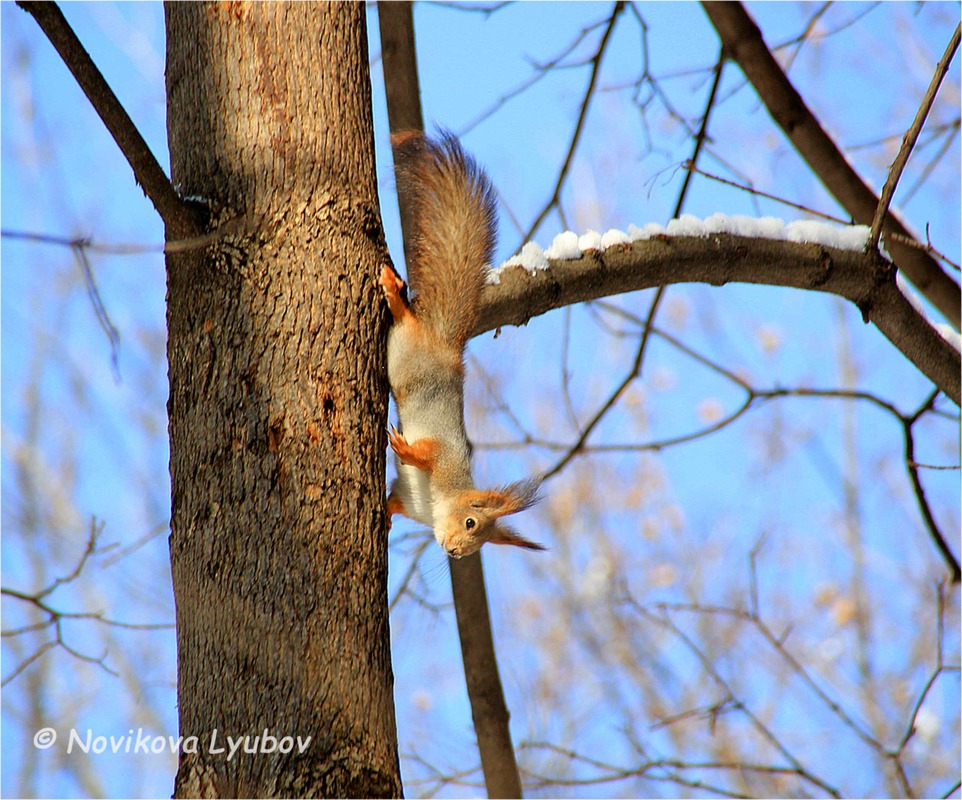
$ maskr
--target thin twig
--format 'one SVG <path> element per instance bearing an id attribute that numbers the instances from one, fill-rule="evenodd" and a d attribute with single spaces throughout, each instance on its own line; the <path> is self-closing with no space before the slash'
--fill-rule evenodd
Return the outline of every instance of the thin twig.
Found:
<path id="1" fill-rule="evenodd" d="M 891 403 L 871 393 L 855 390 L 844 390 L 778 387 L 770 389 L 756 388 L 734 372 L 725 368 L 689 347 L 675 337 L 633 314 L 610 303 L 602 301 L 594 304 L 598 308 L 617 314 L 647 332 L 653 333 L 681 352 L 743 390 L 746 395 L 739 406 L 713 423 L 690 433 L 641 443 L 586 445 L 587 438 L 637 375 L 643 353 L 640 347 L 631 369 L 608 399 L 581 431 L 573 443 L 554 442 L 531 436 L 515 418 L 515 425 L 522 434 L 522 441 L 514 443 L 478 443 L 478 447 L 489 449 L 511 449 L 519 447 L 533 446 L 548 450 L 565 451 L 559 461 L 542 475 L 543 480 L 554 476 L 578 453 L 659 451 L 669 447 L 698 440 L 729 426 L 757 405 L 784 397 L 835 398 L 866 401 L 885 411 L 898 421 L 902 429 L 904 445 L 903 452 L 905 467 L 926 529 L 949 568 L 954 583 L 959 581 L 960 562 L 952 552 L 934 517 L 918 472 L 924 466 L 916 463 L 912 426 L 926 413 L 931 412 L 940 391 L 934 389 L 919 409 L 910 414 L 903 413 Z"/>
<path id="2" fill-rule="evenodd" d="M 425 553 L 429 546 L 434 541 L 433 537 L 425 536 L 421 542 L 416 547 L 409 566 L 394 596 L 389 603 L 389 613 L 394 610 L 397 604 L 404 595 L 409 594 L 409 586 L 414 577 L 419 571 L 421 557 Z"/>
<path id="3" fill-rule="evenodd" d="M 852 167 L 791 83 L 765 43 L 760 30 L 740 2 L 702 2 L 702 6 L 731 57 L 736 60 L 776 123 L 781 127 L 792 144 L 809 165 L 813 172 L 852 217 L 861 224 L 870 224 L 878 207 L 878 199 Z M 896 240 L 887 241 L 889 250 L 901 270 L 958 331 L 962 310 L 962 297 L 958 283 L 941 269 L 940 265 L 923 251 L 906 247 Z M 889 211 L 885 218 L 885 232 L 910 235 L 895 215 Z"/>
<path id="4" fill-rule="evenodd" d="M 608 398 L 596 412 L 591 419 L 582 429 L 577 439 L 557 463 L 540 476 L 541 481 L 545 481 L 559 473 L 575 455 L 581 452 L 586 441 L 596 427 L 637 377 L 640 371 L 648 336 L 646 331 L 636 352 L 631 368 Z M 653 303 L 652 311 L 656 308 Z"/>
<path id="5" fill-rule="evenodd" d="M 697 163 L 703 147 L 707 138 L 709 120 L 716 101 L 718 90 L 720 86 L 726 57 L 724 49 L 721 49 L 713 71 L 713 80 L 704 112 L 701 118 L 700 126 L 695 138 L 695 143 L 692 155 L 688 161 L 694 170 Z M 675 207 L 673 217 L 679 217 L 686 201 L 688 189 L 690 184 L 692 172 L 687 171 Z"/>
<path id="6" fill-rule="evenodd" d="M 960 127 L 958 118 L 954 123 L 949 129 L 949 133 L 943 137 L 943 141 L 936 153 L 922 169 L 916 181 L 904 194 L 902 200 L 903 206 L 912 198 L 934 171 L 937 165 L 949 150 L 959 134 Z M 923 146 L 919 145 L 916 152 L 921 153 Z M 932 137 L 931 141 L 937 137 Z"/>
<path id="7" fill-rule="evenodd" d="M 575 39 L 558 54 L 545 63 L 533 64 L 534 74 L 503 94 L 491 105 L 483 111 L 458 132 L 458 136 L 464 136 L 484 121 L 492 116 L 502 107 L 512 99 L 525 91 L 543 78 L 551 74 L 553 68 L 562 66 L 561 62 L 584 40 L 586 36 L 606 21 L 603 19 L 582 29 Z"/>
<path id="8" fill-rule="evenodd" d="M 119 359 L 120 335 L 118 330 L 110 318 L 95 280 L 85 245 L 77 243 L 71 248 L 83 277 L 90 301 L 96 317 L 108 340 L 110 347 L 111 362 L 115 377 L 119 382 L 120 378 Z"/>
<path id="9" fill-rule="evenodd" d="M 699 168 L 690 161 L 685 161 L 682 165 L 684 169 L 701 175 L 711 180 L 778 203 L 842 225 L 848 225 L 852 224 L 850 219 L 846 220 L 838 217 L 786 199 L 769 193 L 762 190 L 733 181 L 703 170 Z M 924 249 L 924 245 L 911 239 L 912 243 Z"/>
<path id="10" fill-rule="evenodd" d="M 889 234 L 892 238 L 910 247 L 923 250 L 939 259 L 957 271 L 962 271 L 962 266 L 952 260 L 933 246 L 930 241 L 923 243 L 916 240 L 912 237 L 907 237 L 900 234 Z"/>
<path id="11" fill-rule="evenodd" d="M 658 286 L 648 311 L 637 352 L 630 371 L 620 383 L 606 401 L 582 430 L 577 440 L 570 449 L 553 467 L 543 474 L 542 479 L 545 480 L 557 474 L 580 451 L 592 432 L 625 392 L 631 383 L 641 375 L 645 355 L 656 315 L 666 291 L 666 286 Z M 712 84 L 695 141 L 691 162 L 696 164 L 707 136 L 708 124 L 721 80 L 725 57 L 723 51 L 717 60 Z M 676 203 L 674 217 L 679 216 L 684 205 L 691 180 L 691 172 L 687 172 Z"/>
<path id="12" fill-rule="evenodd" d="M 947 798 L 951 797 L 957 793 L 962 786 L 962 780 L 955 783 L 947 792 L 942 795 L 943 798 Z"/>
<path id="13" fill-rule="evenodd" d="M 38 650 L 22 662 L 0 682 L 0 686 L 7 685 L 50 649 L 59 646 L 76 658 L 99 666 L 112 675 L 119 674 L 105 664 L 107 652 L 100 656 L 90 656 L 69 645 L 64 639 L 63 624 L 64 620 L 89 620 L 113 627 L 134 630 L 153 630 L 174 628 L 173 624 L 163 623 L 129 623 L 108 618 L 103 611 L 83 612 L 71 612 L 61 611 L 51 606 L 45 599 L 57 589 L 79 578 L 90 558 L 103 550 L 97 548 L 97 540 L 103 528 L 103 523 L 98 524 L 97 519 L 92 517 L 88 539 L 84 550 L 73 569 L 66 575 L 56 578 L 44 588 L 32 593 L 0 586 L 0 595 L 27 603 L 46 615 L 46 619 L 32 624 L 0 631 L 0 638 L 12 637 L 53 627 L 55 632 L 55 638 L 41 645 Z"/>
<path id="14" fill-rule="evenodd" d="M 958 471 L 962 469 L 962 465 L 935 465 L 923 463 L 916 461 L 906 462 L 911 466 L 922 469 L 937 471 Z"/>
<path id="15" fill-rule="evenodd" d="M 1 229 L 0 238 L 18 240 L 41 244 L 47 244 L 72 248 L 77 247 L 83 247 L 91 252 L 115 255 L 127 255 L 143 253 L 163 253 L 165 245 L 159 244 L 120 243 L 115 244 L 107 243 L 99 243 L 88 237 L 69 237 L 57 235 L 7 229 Z"/>
<path id="16" fill-rule="evenodd" d="M 948 46 L 936 68 L 929 86 L 923 98 L 914 120 L 903 138 L 900 149 L 893 163 L 881 193 L 871 228 L 870 244 L 872 248 L 877 248 L 881 235 L 884 221 L 897 184 L 906 165 L 951 62 L 958 48 L 962 31 L 962 23 L 956 27 Z"/>
<path id="17" fill-rule="evenodd" d="M 0 229 L 0 238 L 4 238 L 73 248 L 81 247 L 88 251 L 112 255 L 130 255 L 144 253 L 161 253 L 166 254 L 177 253 L 203 248 L 221 241 L 230 236 L 242 237 L 258 232 L 265 221 L 264 215 L 254 218 L 238 216 L 222 222 L 209 232 L 179 239 L 168 239 L 164 244 L 136 243 L 100 243 L 89 237 L 81 236 L 70 237 L 58 235 L 8 229 Z"/>
<path id="18" fill-rule="evenodd" d="M 701 664 L 706 673 L 724 694 L 733 701 L 737 710 L 747 718 L 753 728 L 784 758 L 791 764 L 794 771 L 836 799 L 842 795 L 836 789 L 806 769 L 769 727 L 742 701 L 738 699 L 732 688 L 705 653 L 688 634 L 683 631 L 671 617 L 669 612 L 678 606 L 662 603 L 656 606 L 660 613 L 656 614 L 641 606 L 634 604 L 639 613 L 647 619 L 668 629 L 682 642 Z M 724 611 L 732 612 L 731 608 Z"/>
<path id="19" fill-rule="evenodd" d="M 916 421 L 933 407 L 939 391 L 934 390 L 916 412 L 909 416 L 901 416 L 904 442 L 904 460 L 922 518 L 929 533 L 950 569 L 952 584 L 958 584 L 962 579 L 962 569 L 959 562 L 939 528 L 926 497 L 924 489 L 915 460 L 915 449 L 912 428 Z"/>
<path id="20" fill-rule="evenodd" d="M 51 640 L 43 644 L 31 655 L 19 663 L 14 670 L 0 681 L 0 687 L 4 687 L 11 683 L 15 678 L 21 674 L 32 664 L 44 655 L 46 652 L 60 644 L 58 640 Z"/>

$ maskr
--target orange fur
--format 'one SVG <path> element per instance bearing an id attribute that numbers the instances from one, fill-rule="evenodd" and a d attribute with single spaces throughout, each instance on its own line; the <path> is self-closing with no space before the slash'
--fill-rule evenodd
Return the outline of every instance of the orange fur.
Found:
<path id="1" fill-rule="evenodd" d="M 526 549 L 541 551 L 546 549 L 543 545 L 526 539 L 522 537 L 510 529 L 502 527 L 496 527 L 495 531 L 488 541 L 493 544 L 517 546 Z"/>
<path id="2" fill-rule="evenodd" d="M 495 248 L 496 202 L 491 182 L 450 133 L 431 141 L 418 131 L 394 135 L 397 188 L 400 202 L 408 207 L 413 228 L 407 252 L 407 273 L 413 294 L 409 304 L 402 279 L 390 268 L 384 267 L 379 278 L 394 323 L 388 338 L 388 376 L 397 406 L 400 426 L 413 441 L 393 427 L 388 436 L 399 470 L 388 499 L 389 514 L 400 513 L 432 527 L 436 539 L 449 556 L 457 558 L 476 552 L 486 541 L 537 550 L 545 548 L 498 524 L 501 517 L 525 510 L 537 501 L 538 481 L 522 481 L 490 491 L 476 490 L 470 468 L 471 448 L 464 425 L 464 348 L 477 325 L 487 270 Z"/>
<path id="3" fill-rule="evenodd" d="M 406 515 L 405 508 L 403 502 L 394 495 L 393 494 L 388 497 L 387 504 L 387 511 L 390 525 L 390 517 L 396 514 Z"/>
<path id="4" fill-rule="evenodd" d="M 428 438 L 422 438 L 412 443 L 408 442 L 404 436 L 392 427 L 389 437 L 390 446 L 402 463 L 430 473 L 433 471 L 440 448 L 439 444 L 436 440 Z"/>
<path id="5" fill-rule="evenodd" d="M 380 284 L 384 291 L 392 317 L 395 323 L 402 322 L 409 318 L 416 321 L 416 319 L 412 313 L 408 304 L 404 299 L 401 293 L 405 285 L 404 281 L 389 266 L 384 266 L 380 278 Z"/>
<path id="6" fill-rule="evenodd" d="M 398 193 L 411 209 L 414 228 L 408 260 L 408 277 L 416 294 L 413 300 L 414 312 L 421 323 L 460 353 L 477 324 L 481 294 L 496 242 L 496 202 L 493 189 L 480 168 L 461 148 L 455 137 L 446 133 L 437 141 L 428 140 L 419 132 L 403 132 L 392 137 L 396 155 L 396 172 Z"/>

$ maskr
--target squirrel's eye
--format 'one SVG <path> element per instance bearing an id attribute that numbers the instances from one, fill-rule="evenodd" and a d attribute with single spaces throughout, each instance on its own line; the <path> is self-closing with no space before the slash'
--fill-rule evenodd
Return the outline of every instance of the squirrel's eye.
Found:
<path id="1" fill-rule="evenodd" d="M 476 525 L 476 519 L 468 517 L 465 521 L 465 526 L 467 530 L 473 529 Z"/>

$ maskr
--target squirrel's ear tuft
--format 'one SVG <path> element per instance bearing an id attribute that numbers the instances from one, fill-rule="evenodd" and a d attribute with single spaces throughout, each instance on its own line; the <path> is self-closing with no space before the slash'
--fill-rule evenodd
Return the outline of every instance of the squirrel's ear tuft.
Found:
<path id="1" fill-rule="evenodd" d="M 494 544 L 517 546 L 526 549 L 539 551 L 543 551 L 548 548 L 538 543 L 533 542 L 519 535 L 509 528 L 497 526 L 494 530 L 493 534 L 488 541 Z"/>
<path id="2" fill-rule="evenodd" d="M 463 497 L 471 507 L 484 512 L 493 517 L 499 517 L 520 512 L 537 503 L 540 498 L 538 494 L 540 483 L 537 479 L 526 479 L 497 489 L 484 491 L 476 490 L 468 493 Z"/>
<path id="3" fill-rule="evenodd" d="M 513 514 L 527 509 L 539 502 L 540 498 L 539 494 L 540 482 L 536 477 L 515 482 L 499 489 L 495 493 L 505 498 L 504 509 L 500 514 Z"/>

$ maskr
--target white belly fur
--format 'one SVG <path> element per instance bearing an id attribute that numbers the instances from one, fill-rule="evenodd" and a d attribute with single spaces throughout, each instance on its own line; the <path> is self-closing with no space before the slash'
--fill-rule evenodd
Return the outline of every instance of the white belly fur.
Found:
<path id="1" fill-rule="evenodd" d="M 440 542 L 435 524 L 437 505 L 436 499 L 433 495 L 428 474 L 413 466 L 402 464 L 395 454 L 395 461 L 397 476 L 392 486 L 392 490 L 404 505 L 405 515 L 429 527 L 435 532 L 435 536 Z M 405 425 L 405 420 L 401 419 L 404 436 L 411 442 L 416 441 L 426 434 L 416 425 Z"/>

